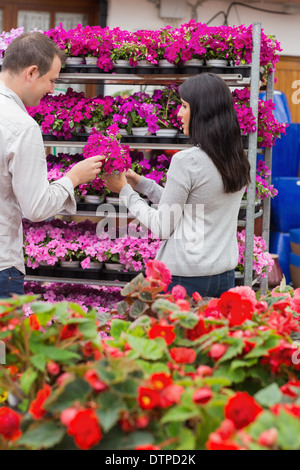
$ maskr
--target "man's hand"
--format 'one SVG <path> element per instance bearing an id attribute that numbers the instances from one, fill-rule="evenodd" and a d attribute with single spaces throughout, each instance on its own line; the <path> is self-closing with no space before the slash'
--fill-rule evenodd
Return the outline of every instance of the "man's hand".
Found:
<path id="1" fill-rule="evenodd" d="M 140 181 L 141 177 L 141 176 L 136 173 L 131 169 L 126 172 L 125 171 L 125 175 L 127 179 L 127 182 L 132 186 L 133 190 L 139 181 Z"/>
<path id="2" fill-rule="evenodd" d="M 120 193 L 121 189 L 127 184 L 127 180 L 124 172 L 120 173 L 114 174 L 107 174 L 102 176 L 102 178 L 105 182 L 106 188 L 110 190 L 111 192 L 116 193 Z"/>
<path id="3" fill-rule="evenodd" d="M 88 183 L 94 180 L 98 175 L 100 171 L 102 165 L 102 161 L 107 157 L 104 156 L 95 156 L 86 159 L 78 163 L 68 172 L 64 175 L 70 178 L 73 184 L 74 188 L 78 185 Z"/>

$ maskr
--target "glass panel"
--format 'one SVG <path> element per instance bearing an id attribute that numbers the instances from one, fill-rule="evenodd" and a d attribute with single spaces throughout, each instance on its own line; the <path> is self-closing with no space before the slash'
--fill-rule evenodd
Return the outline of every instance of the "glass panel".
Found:
<path id="1" fill-rule="evenodd" d="M 24 26 L 24 32 L 29 32 L 35 29 L 44 31 L 50 29 L 50 12 L 43 12 L 19 10 L 18 13 L 18 26 Z"/>
<path id="2" fill-rule="evenodd" d="M 0 10 L 0 34 L 3 30 L 3 10 Z"/>
<path id="3" fill-rule="evenodd" d="M 67 30 L 75 28 L 78 24 L 81 24 L 82 26 L 86 26 L 88 22 L 88 19 L 86 14 L 68 13 L 63 13 L 57 12 L 55 15 L 55 26 L 58 26 L 61 22 L 63 25 L 63 29 Z"/>

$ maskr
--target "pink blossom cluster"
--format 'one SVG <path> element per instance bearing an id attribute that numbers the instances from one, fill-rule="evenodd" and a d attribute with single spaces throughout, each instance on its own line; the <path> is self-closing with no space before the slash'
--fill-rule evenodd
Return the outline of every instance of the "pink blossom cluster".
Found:
<path id="1" fill-rule="evenodd" d="M 100 175 L 108 174 L 125 171 L 131 168 L 130 150 L 128 145 L 121 144 L 121 143 L 118 137 L 119 129 L 117 125 L 113 124 L 106 129 L 106 135 L 93 129 L 92 132 L 88 138 L 87 143 L 83 149 L 83 157 L 87 158 L 98 155 L 106 157 L 102 164 Z"/>
<path id="2" fill-rule="evenodd" d="M 24 27 L 22 26 L 15 29 L 13 28 L 8 32 L 3 31 L 0 35 L 0 58 L 2 57 L 9 44 L 10 44 L 12 40 L 21 35 L 24 31 Z"/>
<path id="3" fill-rule="evenodd" d="M 274 261 L 271 256 L 267 251 L 266 243 L 262 237 L 258 236 L 254 236 L 253 247 L 253 270 L 256 276 L 266 277 L 267 272 L 270 272 L 274 263 Z M 236 269 L 242 273 L 244 273 L 245 261 L 245 230 L 241 231 L 242 232 L 237 232 L 237 236 L 239 255 L 238 264 Z"/>
<path id="4" fill-rule="evenodd" d="M 59 138 L 70 139 L 85 126 L 94 127 L 98 130 L 103 131 L 115 124 L 121 129 L 126 129 L 129 135 L 133 127 L 147 127 L 149 133 L 154 133 L 160 128 L 181 128 L 181 121 L 178 115 L 180 100 L 177 87 L 172 84 L 161 89 L 154 90 L 151 95 L 144 92 L 139 92 L 124 98 L 120 96 L 114 98 L 110 96 L 90 98 L 85 98 L 83 93 L 78 93 L 69 88 L 66 94 L 61 94 L 54 96 L 47 96 L 42 99 L 39 106 L 28 108 L 28 113 L 40 124 L 44 134 L 52 133 Z M 265 101 L 259 99 L 258 112 L 258 147 L 270 147 L 274 145 L 277 138 L 284 134 L 287 124 L 278 122 L 274 117 L 273 112 L 275 105 L 271 100 Z M 250 104 L 250 92 L 248 88 L 233 91 L 234 105 L 242 133 L 246 135 L 256 130 L 256 124 Z"/>
<path id="5" fill-rule="evenodd" d="M 97 225 L 88 220 L 76 224 L 75 222 L 68 223 L 57 219 L 48 222 L 32 223 L 23 219 L 24 239 L 24 257 L 28 267 L 37 268 L 41 262 L 46 263 L 51 266 L 55 266 L 61 261 L 79 260 L 82 268 L 85 269 L 90 268 L 90 261 L 100 261 L 118 262 L 124 265 L 124 270 L 133 270 L 138 271 L 142 269 L 149 259 L 154 259 L 160 246 L 161 241 L 149 233 L 137 233 L 140 231 L 136 227 L 128 228 L 128 233 L 134 233 L 136 236 L 129 236 L 127 233 L 121 234 L 119 238 L 112 238 L 116 233 L 104 232 L 97 235 Z"/>
<path id="6" fill-rule="evenodd" d="M 176 28 L 168 26 L 164 27 L 159 30 L 140 30 L 131 32 L 117 28 L 110 29 L 97 26 L 88 26 L 84 27 L 78 24 L 76 28 L 66 31 L 61 24 L 55 28 L 45 32 L 50 37 L 70 56 L 93 56 L 98 57 L 97 65 L 105 71 L 109 71 L 113 68 L 113 64 L 119 59 L 128 59 L 131 65 L 137 65 L 139 61 L 145 59 L 153 64 L 157 64 L 162 57 L 175 64 L 183 64 L 193 57 L 206 60 L 214 58 L 222 58 L 235 61 L 237 65 L 251 63 L 253 46 L 252 41 L 252 26 L 220 26 L 214 27 L 192 20 Z M 261 44 L 261 64 L 267 73 L 272 70 L 279 59 L 278 53 L 282 50 L 279 43 L 273 36 L 265 34 L 262 29 Z"/>
<path id="7" fill-rule="evenodd" d="M 257 139 L 259 147 L 267 147 L 269 148 L 275 145 L 275 141 L 283 134 L 287 134 L 285 130 L 288 125 L 287 123 L 281 123 L 276 120 L 273 114 L 276 105 L 270 100 L 264 101 L 259 98 L 258 105 L 258 127 L 257 131 L 258 139 Z M 247 88 L 233 90 L 233 94 L 234 106 L 237 113 L 238 119 L 242 133 L 247 134 L 256 130 L 256 126 L 255 121 L 250 103 L 250 90 Z"/>
<path id="8" fill-rule="evenodd" d="M 69 302 L 74 302 L 80 305 L 85 312 L 95 309 L 100 313 L 103 312 L 108 312 L 116 307 L 116 303 L 122 300 L 122 297 L 120 293 L 121 289 L 120 287 L 108 286 L 95 286 L 80 284 L 52 283 L 44 284 L 32 282 L 26 282 L 24 286 L 26 296 L 27 295 L 40 295 L 42 300 L 53 303 L 66 301 Z"/>

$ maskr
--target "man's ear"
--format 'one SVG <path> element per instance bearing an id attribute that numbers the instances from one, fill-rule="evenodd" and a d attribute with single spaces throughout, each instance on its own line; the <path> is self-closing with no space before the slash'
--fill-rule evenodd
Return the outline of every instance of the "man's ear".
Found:
<path id="1" fill-rule="evenodd" d="M 32 66 L 27 67 L 26 72 L 26 78 L 31 81 L 39 76 L 39 71 L 37 66 L 36 65 L 32 65 Z"/>

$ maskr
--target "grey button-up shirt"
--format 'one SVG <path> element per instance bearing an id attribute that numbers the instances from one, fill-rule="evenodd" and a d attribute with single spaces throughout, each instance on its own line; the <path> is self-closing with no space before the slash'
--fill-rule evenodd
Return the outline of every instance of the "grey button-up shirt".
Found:
<path id="1" fill-rule="evenodd" d="M 34 222 L 42 221 L 53 216 L 64 209 L 72 213 L 76 212 L 76 205 L 73 185 L 69 177 L 62 177 L 59 181 L 49 184 L 47 177 L 47 170 L 46 157 L 42 137 L 37 123 L 29 116 L 21 99 L 11 90 L 6 87 L 0 81 L 0 271 L 13 266 L 25 274 L 23 251 L 22 216 Z"/>

